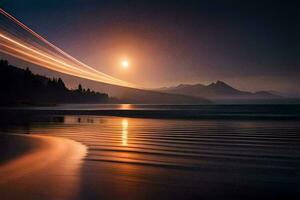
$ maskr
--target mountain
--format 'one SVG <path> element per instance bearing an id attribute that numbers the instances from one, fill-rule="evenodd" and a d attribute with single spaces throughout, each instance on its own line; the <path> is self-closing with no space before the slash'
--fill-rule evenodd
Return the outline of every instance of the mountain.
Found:
<path id="1" fill-rule="evenodd" d="M 222 81 L 218 81 L 208 85 L 198 84 L 191 85 L 187 84 L 181 84 L 177 86 L 173 87 L 167 87 L 156 89 L 159 91 L 175 94 L 180 94 L 193 96 L 198 97 L 202 97 L 210 99 L 216 102 L 245 102 L 264 101 L 279 100 L 283 98 L 278 95 L 265 91 L 260 91 L 252 93 L 252 92 L 243 91 L 236 89 Z"/>
<path id="2" fill-rule="evenodd" d="M 16 77 L 11 79 L 7 78 L 9 73 L 18 74 L 23 74 L 27 71 L 29 75 L 28 70 L 17 68 L 7 64 L 3 61 L 0 62 L 0 76 L 2 85 L 9 85 L 8 91 L 2 91 L 2 96 L 6 96 L 8 103 L 14 102 L 13 99 L 19 95 L 20 90 L 26 91 L 22 97 L 26 102 L 35 100 L 34 101 L 40 104 L 47 104 L 52 102 L 65 103 L 83 103 L 128 103 L 151 104 L 208 104 L 212 102 L 204 98 L 178 94 L 171 94 L 158 91 L 153 91 L 119 86 L 107 84 L 80 78 L 48 70 L 42 70 L 42 72 L 38 66 L 31 66 L 31 68 L 36 73 L 50 74 L 54 77 L 61 77 L 54 80 L 61 80 L 62 77 L 67 83 L 64 90 L 68 90 L 71 93 L 77 91 L 77 95 L 79 90 L 71 90 L 66 88 L 77 88 L 79 82 L 83 87 L 91 89 L 85 91 L 84 95 L 89 91 L 93 90 L 96 91 L 100 91 L 107 96 L 107 101 L 103 101 L 100 99 L 83 99 L 75 101 L 76 98 L 70 98 L 70 96 L 61 95 L 54 95 L 53 96 L 46 84 L 52 79 L 46 77 L 32 74 L 29 79 L 24 82 L 31 82 L 34 80 L 39 80 L 39 87 L 43 88 L 41 92 L 36 88 L 26 88 L 27 83 L 18 81 L 20 79 Z M 23 80 L 24 75 L 21 75 L 22 78 L 20 80 Z M 61 98 L 57 100 L 54 98 Z M 108 98 L 109 95 L 112 98 Z"/>

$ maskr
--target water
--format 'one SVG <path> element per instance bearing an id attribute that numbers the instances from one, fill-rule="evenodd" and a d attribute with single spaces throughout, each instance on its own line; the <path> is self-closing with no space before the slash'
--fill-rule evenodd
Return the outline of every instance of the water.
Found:
<path id="1" fill-rule="evenodd" d="M 273 199 L 299 197 L 300 181 L 300 121 L 296 119 L 291 120 L 247 119 L 182 119 L 152 119 L 108 116 L 82 115 L 45 115 L 31 116 L 26 118 L 22 117 L 26 122 L 4 127 L 1 131 L 46 135 L 68 138 L 80 142 L 88 147 L 88 151 L 81 168 L 81 181 L 78 199 L 97 199 L 101 198 L 122 199 L 195 199 L 201 198 L 218 199 L 241 199 L 261 197 Z M 245 106 L 238 112 L 237 108 L 226 107 L 228 111 L 242 113 L 246 110 L 252 110 Z M 271 113 L 268 107 L 255 108 Z M 298 110 L 297 106 L 289 111 L 293 115 L 297 115 L 292 110 Z M 200 106 L 198 110 L 210 109 Z M 277 109 L 287 113 L 281 107 Z M 277 114 L 276 108 L 273 113 Z"/>
<path id="2" fill-rule="evenodd" d="M 24 113 L 39 114 L 49 114 L 92 115 L 101 115 L 130 117 L 147 118 L 151 118 L 196 119 L 263 119 L 285 119 L 289 120 L 294 119 L 300 120 L 300 105 L 226 105 L 167 105 L 123 104 L 62 104 L 52 107 L 32 107 L 1 109 L 2 112 L 13 110 Z"/>

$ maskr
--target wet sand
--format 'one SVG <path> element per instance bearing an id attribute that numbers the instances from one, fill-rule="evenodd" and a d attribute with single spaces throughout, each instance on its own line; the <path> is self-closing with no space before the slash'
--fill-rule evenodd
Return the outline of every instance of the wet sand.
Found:
<path id="1" fill-rule="evenodd" d="M 7 145 L 15 150 L 7 149 L 6 153 L 0 153 L 2 154 L 6 154 L 6 162 L 3 161 L 0 166 L 0 192 L 2 200 L 27 199 L 74 199 L 78 194 L 80 186 L 80 170 L 81 162 L 86 153 L 86 147 L 81 144 L 71 140 L 62 138 L 57 138 L 49 136 L 32 135 L 9 135 L 4 136 L 0 136 L 5 138 L 15 145 Z M 10 156 L 8 152 L 13 152 Z"/>

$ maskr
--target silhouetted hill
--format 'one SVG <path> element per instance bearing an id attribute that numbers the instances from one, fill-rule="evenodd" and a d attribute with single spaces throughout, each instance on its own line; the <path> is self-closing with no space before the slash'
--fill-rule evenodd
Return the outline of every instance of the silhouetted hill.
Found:
<path id="1" fill-rule="evenodd" d="M 109 101 L 109 98 L 107 94 L 92 91 L 89 89 L 84 90 L 80 84 L 77 90 L 69 90 L 65 85 L 61 78 L 55 79 L 56 78 L 51 79 L 43 76 L 33 74 L 28 68 L 26 70 L 22 69 L 9 65 L 7 61 L 0 60 L 0 83 L 1 87 L 0 91 L 1 97 L 0 101 L 0 105 L 18 105 L 22 104 L 37 105 L 41 105 L 63 103 L 104 103 Z"/>
<path id="2" fill-rule="evenodd" d="M 241 102 L 244 101 L 252 102 L 257 101 L 274 101 L 274 100 L 278 101 L 283 99 L 281 96 L 273 94 L 269 92 L 265 91 L 261 91 L 252 93 L 252 92 L 243 91 L 236 89 L 222 81 L 218 81 L 207 85 L 197 84 L 193 85 L 183 84 L 173 87 L 158 88 L 159 92 L 160 91 L 166 92 L 174 94 L 180 94 L 207 98 L 217 102 L 233 102 L 235 103 L 239 101 Z"/>

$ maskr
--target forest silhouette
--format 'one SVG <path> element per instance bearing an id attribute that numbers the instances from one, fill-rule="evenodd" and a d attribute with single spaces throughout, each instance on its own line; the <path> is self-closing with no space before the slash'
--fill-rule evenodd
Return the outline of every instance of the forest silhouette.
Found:
<path id="1" fill-rule="evenodd" d="M 9 64 L 8 60 L 0 60 L 0 78 L 1 92 L 0 105 L 4 106 L 9 105 L 49 105 L 65 103 L 107 103 L 111 100 L 108 95 L 108 94 L 96 92 L 89 89 L 84 89 L 80 83 L 77 89 L 72 90 L 67 88 L 65 84 L 61 78 L 49 78 L 44 76 L 33 74 L 28 68 L 24 69 L 18 68 Z"/>

